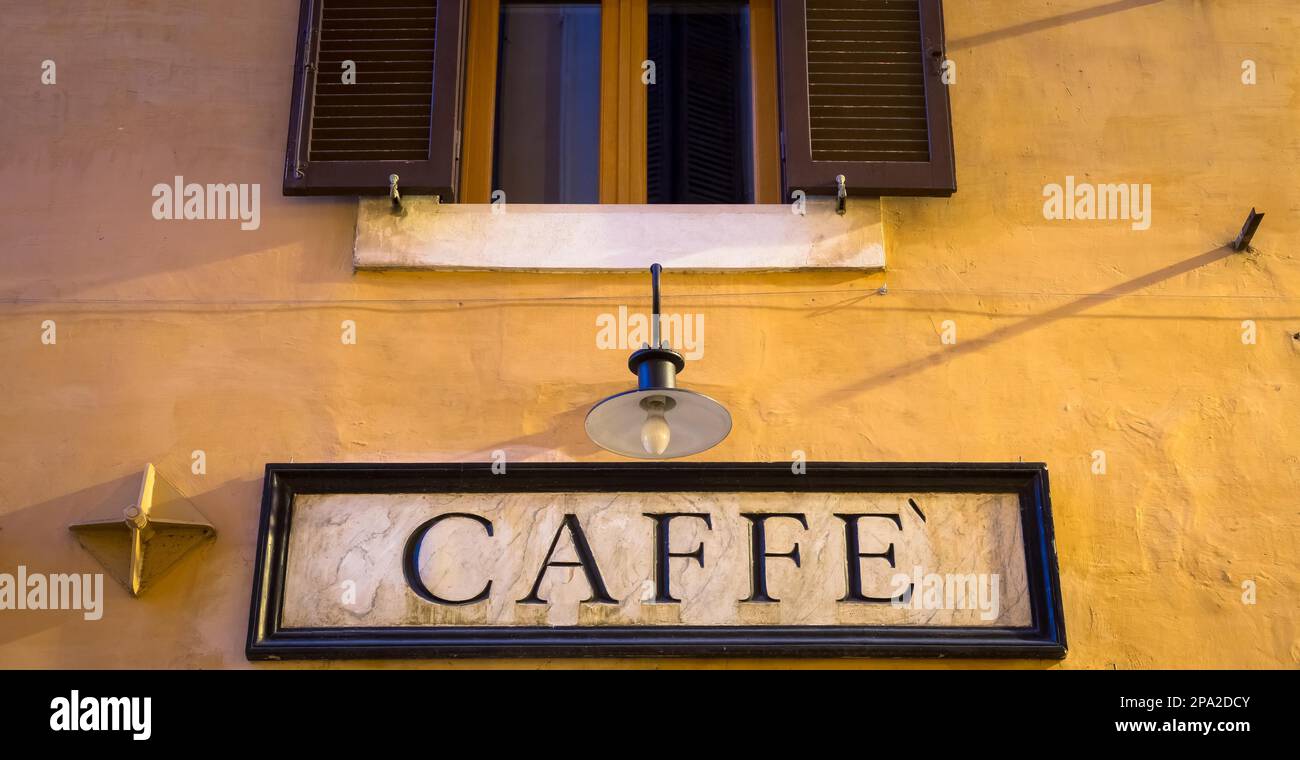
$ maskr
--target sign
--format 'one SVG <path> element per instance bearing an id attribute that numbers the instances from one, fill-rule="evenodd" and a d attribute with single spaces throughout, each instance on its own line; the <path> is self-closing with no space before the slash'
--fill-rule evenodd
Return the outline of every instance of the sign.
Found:
<path id="1" fill-rule="evenodd" d="M 566 656 L 623 655 L 730 656 L 961 656 L 1062 657 L 1065 643 L 1045 466 L 1039 465 L 810 463 L 800 475 L 784 464 L 513 464 L 497 475 L 488 463 L 419 465 L 268 465 L 247 651 L 250 659 L 323 657 Z"/>

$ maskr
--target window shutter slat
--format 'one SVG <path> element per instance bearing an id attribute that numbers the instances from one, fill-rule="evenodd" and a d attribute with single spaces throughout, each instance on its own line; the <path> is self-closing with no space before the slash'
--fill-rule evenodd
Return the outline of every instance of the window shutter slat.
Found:
<path id="1" fill-rule="evenodd" d="M 399 174 L 402 193 L 436 194 L 451 202 L 455 194 L 458 93 L 461 64 L 461 34 L 462 0 L 303 0 L 300 13 L 297 58 L 283 190 L 286 195 L 322 194 L 386 195 L 391 174 Z M 355 62 L 355 83 L 343 83 L 344 61 Z"/>
<path id="2" fill-rule="evenodd" d="M 835 194 L 837 175 L 844 175 L 849 193 L 908 195 L 949 195 L 956 190 L 948 94 L 942 81 L 943 37 L 941 0 L 780 0 L 780 42 L 786 195 L 798 189 L 810 194 Z"/>

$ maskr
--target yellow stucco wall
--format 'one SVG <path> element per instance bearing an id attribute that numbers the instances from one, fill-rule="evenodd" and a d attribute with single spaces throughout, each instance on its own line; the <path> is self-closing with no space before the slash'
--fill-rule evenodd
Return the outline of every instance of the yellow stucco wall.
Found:
<path id="1" fill-rule="evenodd" d="M 960 191 L 950 199 L 885 199 L 888 273 L 861 277 L 838 273 L 668 276 L 668 309 L 706 315 L 706 352 L 681 381 L 725 401 L 737 421 L 731 437 L 701 460 L 786 460 L 799 448 L 813 460 L 1046 461 L 1050 467 L 1070 654 L 1062 663 L 1016 663 L 1036 667 L 1296 667 L 1300 655 L 1300 267 L 1294 248 L 1300 231 L 1300 4 L 1286 0 L 948 0 L 948 52 L 959 68 L 952 94 Z M 280 197 L 297 1 L 52 0 L 6 7 L 0 33 L 0 347 L 0 571 L 97 572 L 65 528 L 105 500 L 129 501 L 129 480 L 150 460 L 216 524 L 220 536 L 137 601 L 109 582 L 104 620 L 84 622 L 78 612 L 0 612 L 0 666 L 241 667 L 263 463 L 267 461 L 480 461 L 500 447 L 517 460 L 611 460 L 586 440 L 581 421 L 591 402 L 628 385 L 624 352 L 595 350 L 595 316 L 624 304 L 645 307 L 643 275 L 352 274 L 350 260 L 355 201 Z M 153 221 L 150 188 L 179 174 L 194 182 L 261 182 L 261 229 L 244 232 L 232 221 Z M 1152 229 L 1135 233 L 1124 221 L 1045 221 L 1041 188 L 1071 175 L 1090 181 L 1152 184 Z M 1268 212 L 1251 255 L 1225 250 L 1252 205 Z M 640 661 L 637 666 L 736 665 L 736 661 Z M 943 663 L 848 661 L 845 667 L 939 666 Z M 340 344 L 340 321 L 357 321 L 358 345 Z M 42 60 L 57 61 L 57 85 L 40 84 Z M 1258 63 L 1258 84 L 1241 84 L 1243 58 Z M 956 321 L 958 345 L 940 344 L 942 321 Z M 41 322 L 57 321 L 57 345 L 41 344 Z M 1256 320 L 1258 344 L 1243 345 L 1241 322 Z M 1092 475 L 1092 451 L 1107 452 L 1107 475 Z M 206 451 L 207 475 L 190 473 L 194 449 Z M 1257 604 L 1241 603 L 1245 580 L 1257 582 Z"/>

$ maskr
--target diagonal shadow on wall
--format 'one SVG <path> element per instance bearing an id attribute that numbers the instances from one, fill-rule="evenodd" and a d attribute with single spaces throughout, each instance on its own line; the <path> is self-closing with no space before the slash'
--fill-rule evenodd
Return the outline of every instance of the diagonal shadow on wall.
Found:
<path id="1" fill-rule="evenodd" d="M 1017 337 L 1030 331 L 1072 316 L 1095 306 L 1135 292 L 1176 276 L 1186 273 L 1234 254 L 1231 248 L 1224 245 L 1189 259 L 1175 263 L 1093 294 L 1088 294 L 1053 309 L 995 330 L 981 337 L 964 341 L 957 345 L 878 373 L 850 385 L 842 387 L 819 397 L 818 404 L 842 400 L 845 394 L 852 395 L 871 390 L 943 364 L 963 355 L 979 351 L 994 344 Z"/>
<path id="2" fill-rule="evenodd" d="M 1078 10 L 1043 19 L 1028 22 L 967 37 L 951 40 L 946 44 L 947 50 L 963 50 L 1013 37 L 1032 33 L 1098 17 L 1163 2 L 1165 0 L 1117 0 L 1094 7 Z"/>

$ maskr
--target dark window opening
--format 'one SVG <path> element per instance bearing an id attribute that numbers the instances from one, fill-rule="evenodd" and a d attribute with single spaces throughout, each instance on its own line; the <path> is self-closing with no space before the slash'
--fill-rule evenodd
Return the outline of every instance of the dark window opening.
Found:
<path id="1" fill-rule="evenodd" d="M 601 26 L 600 3 L 506 2 L 501 3 L 493 172 L 493 187 L 505 192 L 507 201 L 529 203 L 599 203 L 599 165 Z"/>
<path id="2" fill-rule="evenodd" d="M 650 203 L 753 203 L 754 194 L 753 157 L 753 116 L 750 75 L 750 39 L 748 5 L 744 0 L 699 2 L 680 0 L 652 0 L 649 5 L 648 58 L 655 63 L 655 84 L 648 86 L 647 161 L 647 198 Z"/>

